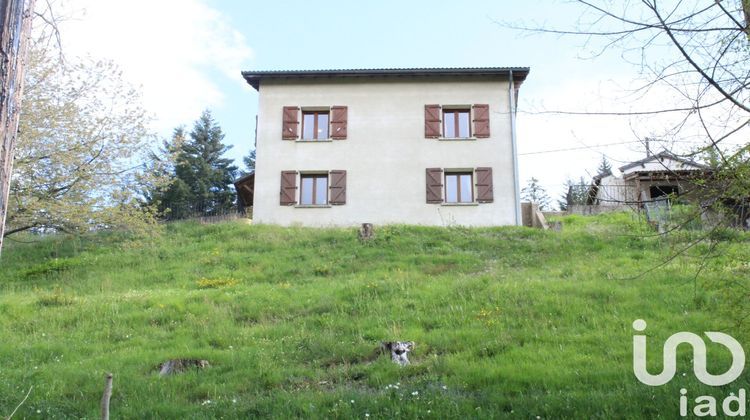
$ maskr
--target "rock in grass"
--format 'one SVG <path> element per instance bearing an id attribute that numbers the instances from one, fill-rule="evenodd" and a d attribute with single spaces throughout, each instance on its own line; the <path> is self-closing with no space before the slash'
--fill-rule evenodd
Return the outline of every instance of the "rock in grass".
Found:
<path id="1" fill-rule="evenodd" d="M 199 359 L 172 359 L 163 363 L 158 366 L 160 376 L 165 376 L 173 374 L 180 373 L 192 368 L 201 369 L 208 367 L 210 365 L 207 360 Z"/>
<path id="2" fill-rule="evenodd" d="M 409 365 L 408 354 L 414 347 L 414 342 L 410 341 L 406 342 L 395 341 L 381 342 L 381 351 L 386 354 L 390 354 L 392 361 L 401 366 Z"/>

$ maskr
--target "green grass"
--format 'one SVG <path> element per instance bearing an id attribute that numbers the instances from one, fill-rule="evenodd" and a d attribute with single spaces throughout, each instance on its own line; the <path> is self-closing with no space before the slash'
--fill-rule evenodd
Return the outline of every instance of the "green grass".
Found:
<path id="1" fill-rule="evenodd" d="M 746 378 L 719 389 L 702 386 L 692 376 L 690 347 L 681 348 L 677 376 L 668 385 L 653 388 L 639 383 L 632 373 L 632 322 L 639 317 L 648 320 L 650 371 L 661 371 L 661 343 L 676 331 L 725 331 L 747 344 L 747 333 L 736 324 L 726 279 L 747 280 L 750 236 L 742 233 L 727 235 L 714 258 L 699 258 L 708 248 L 702 244 L 658 269 L 641 275 L 684 246 L 695 234 L 687 233 L 667 239 L 652 236 L 634 215 L 626 213 L 589 217 L 564 217 L 562 233 L 511 227 L 481 229 L 398 226 L 376 227 L 376 239 L 360 244 L 355 229 L 282 228 L 229 223 L 214 225 L 171 223 L 160 237 L 138 239 L 118 234 L 100 234 L 82 238 L 50 237 L 33 244 L 11 243 L 2 255 L 0 278 L 0 415 L 8 415 L 33 385 L 32 394 L 16 415 L 20 418 L 96 418 L 106 372 L 114 373 L 113 418 L 232 418 L 236 417 L 373 418 L 610 418 L 677 417 L 679 388 L 686 387 L 692 396 L 703 394 L 725 396 L 741 387 L 750 388 Z M 415 340 L 411 366 L 400 368 L 385 358 L 370 358 L 380 340 Z M 211 368 L 160 379 L 155 366 L 170 358 L 208 359 Z M 728 353 L 709 345 L 709 371 L 719 373 L 730 364 Z M 703 263 L 698 282 L 694 275 Z"/>

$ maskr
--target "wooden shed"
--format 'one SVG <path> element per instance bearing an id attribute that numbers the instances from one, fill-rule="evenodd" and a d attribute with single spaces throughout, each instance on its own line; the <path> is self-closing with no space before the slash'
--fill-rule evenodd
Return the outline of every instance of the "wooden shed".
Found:
<path id="1" fill-rule="evenodd" d="M 254 196 L 254 188 L 255 174 L 251 173 L 241 177 L 234 181 L 234 185 L 238 196 L 238 203 L 244 208 L 248 208 L 253 206 Z"/>

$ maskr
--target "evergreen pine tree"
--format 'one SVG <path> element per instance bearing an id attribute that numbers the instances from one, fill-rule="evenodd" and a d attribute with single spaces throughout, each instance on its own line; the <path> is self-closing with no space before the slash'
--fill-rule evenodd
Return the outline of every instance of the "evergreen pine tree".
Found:
<path id="1" fill-rule="evenodd" d="M 174 178 L 167 188 L 153 195 L 160 203 L 159 208 L 168 219 L 179 219 L 199 215 L 221 214 L 233 208 L 236 197 L 232 184 L 238 168 L 233 165 L 233 160 L 221 156 L 232 147 L 223 144 L 224 135 L 220 127 L 213 118 L 210 112 L 206 110 L 195 123 L 193 129 L 187 138 L 183 127 L 175 129 L 171 142 L 164 145 L 165 151 L 177 150 L 173 169 Z"/>
<path id="2" fill-rule="evenodd" d="M 214 120 L 210 112 L 206 109 L 195 123 L 189 139 L 182 145 L 182 150 L 175 168 L 176 175 L 186 183 L 192 193 L 193 209 L 195 213 L 207 215 L 220 213 L 230 210 L 234 205 L 236 197 L 232 184 L 238 168 L 233 165 L 233 160 L 221 156 L 232 147 L 223 144 L 224 135 L 220 127 Z"/>
<path id="3" fill-rule="evenodd" d="M 583 205 L 587 203 L 587 201 L 589 190 L 589 186 L 584 178 L 581 176 L 577 182 L 572 179 L 567 179 L 564 185 L 565 189 L 560 199 L 558 199 L 558 203 L 560 210 L 565 211 L 572 205 Z"/>
<path id="4" fill-rule="evenodd" d="M 186 135 L 184 127 L 176 127 L 170 140 L 165 140 L 157 152 L 151 154 L 150 158 L 151 166 L 150 170 L 162 178 L 168 178 L 169 182 L 164 185 L 153 185 L 144 194 L 149 205 L 156 205 L 160 214 L 167 219 L 179 219 L 189 217 L 192 211 L 190 205 L 192 197 L 189 189 L 183 180 L 176 176 L 176 165 L 182 153 L 182 146 L 186 140 Z"/>
<path id="5" fill-rule="evenodd" d="M 612 168 L 606 157 L 607 156 L 602 155 L 602 159 L 597 169 L 597 175 L 608 175 L 612 174 Z"/>
<path id="6" fill-rule="evenodd" d="M 533 177 L 528 181 L 526 188 L 525 186 L 521 191 L 522 198 L 527 201 L 538 204 L 541 210 L 548 209 L 550 204 L 550 199 L 546 192 L 546 190 L 539 184 L 539 180 Z"/>
<path id="7" fill-rule="evenodd" d="M 243 172 L 243 174 L 247 174 L 255 172 L 256 150 L 254 149 L 252 150 L 251 150 L 247 156 L 243 157 L 243 162 L 246 168 Z"/>

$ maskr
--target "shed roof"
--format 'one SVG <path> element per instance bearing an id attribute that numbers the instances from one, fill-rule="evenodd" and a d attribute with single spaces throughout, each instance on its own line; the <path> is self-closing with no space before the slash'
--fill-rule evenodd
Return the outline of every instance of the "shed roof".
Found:
<path id="1" fill-rule="evenodd" d="M 238 195 L 244 207 L 249 207 L 253 206 L 254 200 L 254 189 L 255 173 L 251 172 L 241 177 L 234 181 L 235 188 Z"/>
<path id="2" fill-rule="evenodd" d="M 662 151 L 662 152 L 649 156 L 645 158 L 625 165 L 619 168 L 621 172 L 627 171 L 627 170 L 635 167 L 644 165 L 646 163 L 656 160 L 656 159 L 663 160 L 664 158 L 673 160 L 698 169 L 711 169 L 706 165 L 702 164 L 689 159 L 684 158 L 667 151 Z"/>

